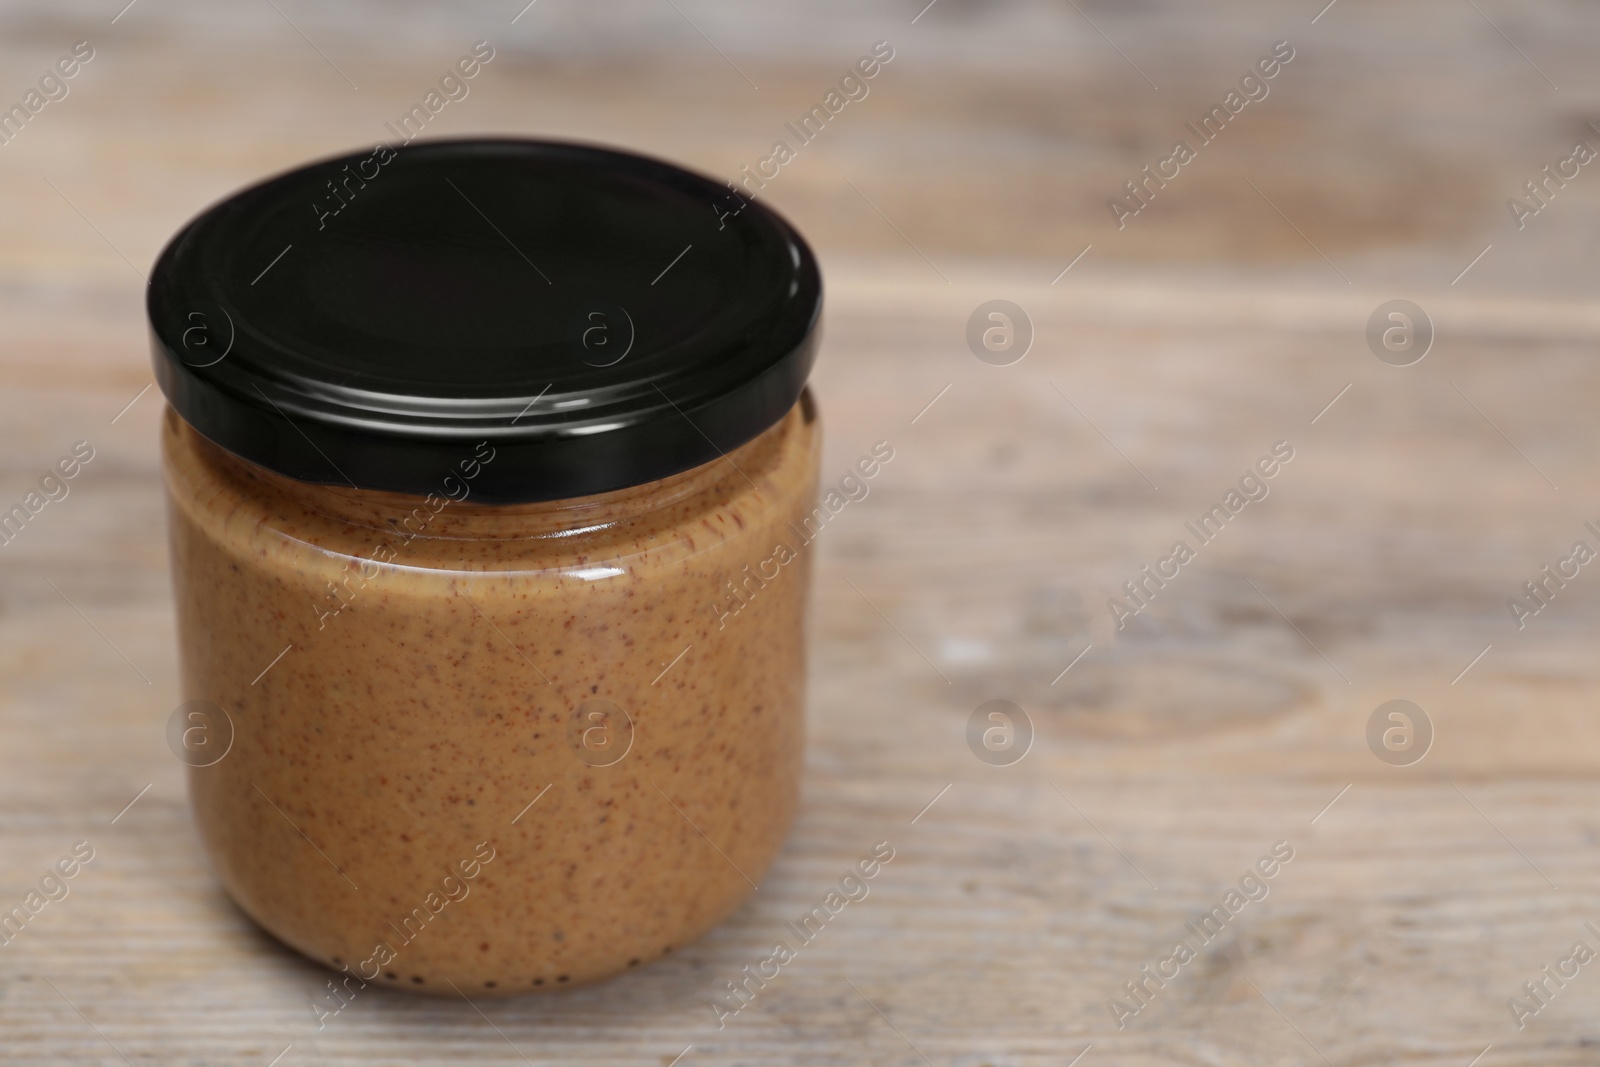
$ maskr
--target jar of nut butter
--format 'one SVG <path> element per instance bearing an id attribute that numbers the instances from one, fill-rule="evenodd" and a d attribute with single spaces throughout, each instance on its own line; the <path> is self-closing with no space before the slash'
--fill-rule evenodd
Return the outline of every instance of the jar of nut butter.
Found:
<path id="1" fill-rule="evenodd" d="M 161 253 L 148 291 L 156 376 L 168 402 L 162 432 L 185 715 L 182 743 L 196 820 L 221 882 L 246 914 L 291 947 L 359 982 L 445 995 L 513 994 L 602 979 L 673 950 L 725 918 L 752 891 L 779 850 L 796 808 L 803 747 L 804 631 L 820 426 L 805 385 L 814 357 L 822 289 L 814 254 L 783 219 L 716 182 L 655 159 L 589 146 L 507 139 L 389 145 L 295 170 L 231 196 L 190 222 Z"/>

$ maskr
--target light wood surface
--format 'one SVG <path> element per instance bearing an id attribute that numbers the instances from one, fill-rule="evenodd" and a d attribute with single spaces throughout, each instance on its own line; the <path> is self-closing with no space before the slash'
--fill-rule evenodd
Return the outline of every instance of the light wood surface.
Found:
<path id="1" fill-rule="evenodd" d="M 8 507 L 80 439 L 96 459 L 0 553 L 0 911 L 13 905 L 80 839 L 96 857 L 0 954 L 0 1061 L 9 1064 L 660 1064 L 822 1064 L 1040 1065 L 1095 1064 L 1432 1064 L 1594 1064 L 1600 1044 L 1600 964 L 1586 967 L 1519 1031 L 1506 1002 L 1600 923 L 1599 571 L 1588 566 L 1519 632 L 1505 603 L 1600 521 L 1600 312 L 1592 302 L 1600 176 L 1586 167 L 1519 231 L 1504 202 L 1581 139 L 1600 146 L 1594 11 L 1492 3 L 1253 5 L 974 3 L 843 5 L 581 4 L 491 5 L 206 5 L 96 1 L 0 11 L 0 102 L 10 102 L 77 39 L 91 39 L 97 56 L 0 156 L 0 505 Z M 818 246 L 829 282 L 826 346 L 815 380 L 827 427 L 826 480 L 884 438 L 896 457 L 819 541 L 805 799 L 790 845 L 746 908 L 702 941 L 612 983 L 497 1004 L 365 992 L 319 1033 L 309 1005 L 327 976 L 256 931 L 226 900 L 204 862 L 162 729 L 176 701 L 174 643 L 140 277 L 166 236 L 203 205 L 256 176 L 373 139 L 479 37 L 498 49 L 470 96 L 439 115 L 437 133 L 534 132 L 629 144 L 732 178 L 880 38 L 897 58 L 767 190 Z M 748 1008 L 719 1031 L 705 1003 L 878 839 L 897 858 Z M 1104 204 L 1282 38 L 1297 55 L 1256 102 L 1120 232 Z M 1119 633 L 1105 603 L 1280 440 L 1295 448 L 1264 501 L 1252 503 Z M 1122 1030 L 1106 1004 L 1280 839 L 1295 859 Z M 1415 367 L 1380 364 L 1362 337 L 1369 313 L 1396 296 L 1425 306 L 1439 337 Z M 1026 308 L 1038 336 L 1021 363 L 988 367 L 966 350 L 967 315 L 994 297 Z M 1030 753 L 1011 767 L 985 766 L 966 747 L 968 715 L 996 697 L 1018 702 L 1037 731 Z M 1396 697 L 1426 709 L 1437 738 L 1417 765 L 1386 766 L 1366 746 L 1368 715 Z"/>

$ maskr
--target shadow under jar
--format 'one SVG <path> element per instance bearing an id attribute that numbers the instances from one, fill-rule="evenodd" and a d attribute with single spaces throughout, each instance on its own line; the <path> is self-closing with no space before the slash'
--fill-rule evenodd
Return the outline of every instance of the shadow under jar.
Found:
<path id="1" fill-rule="evenodd" d="M 202 837 L 224 885 L 245 912 L 292 948 L 360 979 L 430 993 L 511 994 L 600 979 L 663 954 L 704 932 L 742 903 L 780 849 L 796 808 L 803 748 L 804 632 L 820 430 L 805 384 L 814 356 L 822 285 L 811 251 L 783 220 L 709 180 L 655 160 L 586 146 L 505 140 L 436 142 L 319 162 L 238 193 L 192 221 L 161 254 L 148 296 L 157 376 L 169 402 L 162 430 L 185 708 L 197 709 L 178 743 Z"/>

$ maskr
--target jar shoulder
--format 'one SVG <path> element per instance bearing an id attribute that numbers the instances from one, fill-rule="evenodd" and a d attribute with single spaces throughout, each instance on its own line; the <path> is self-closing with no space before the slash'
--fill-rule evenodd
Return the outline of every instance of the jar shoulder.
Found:
<path id="1" fill-rule="evenodd" d="M 807 396 L 777 425 L 723 458 L 664 481 L 580 500 L 524 505 L 479 505 L 471 499 L 469 483 L 459 492 L 412 496 L 296 482 L 252 465 L 205 440 L 169 408 L 161 424 L 163 468 L 174 532 L 199 538 L 241 560 L 297 566 L 346 566 L 350 560 L 445 570 L 580 570 L 604 560 L 633 568 L 665 565 L 793 525 L 815 499 L 821 430 L 813 402 Z"/>

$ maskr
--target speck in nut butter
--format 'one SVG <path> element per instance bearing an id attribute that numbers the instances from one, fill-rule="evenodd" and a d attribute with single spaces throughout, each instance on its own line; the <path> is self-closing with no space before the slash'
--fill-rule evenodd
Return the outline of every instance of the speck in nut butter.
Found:
<path id="1" fill-rule="evenodd" d="M 810 565 L 805 528 L 815 491 L 820 428 L 805 383 L 814 355 L 822 286 L 812 252 L 782 219 L 755 203 L 730 212 L 726 187 L 662 162 L 587 146 L 513 140 L 387 146 L 295 170 L 223 200 L 180 231 L 160 257 L 148 296 L 157 375 L 168 401 L 162 434 L 186 716 L 208 728 L 176 732 L 202 837 L 223 884 L 245 912 L 283 942 L 355 980 L 433 993 L 511 994 L 595 980 L 649 961 L 696 937 L 739 906 L 777 854 L 795 812 L 803 747 L 804 623 Z M 345 204 L 336 216 L 312 207 L 333 194 Z"/>

